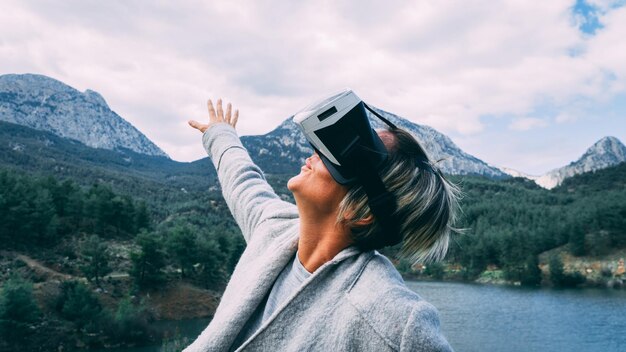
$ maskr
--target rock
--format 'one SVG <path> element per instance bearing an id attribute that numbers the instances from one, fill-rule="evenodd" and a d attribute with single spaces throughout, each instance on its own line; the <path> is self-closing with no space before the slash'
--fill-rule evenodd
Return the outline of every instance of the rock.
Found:
<path id="1" fill-rule="evenodd" d="M 14 74 L 0 75 L 0 120 L 9 122 L 40 130 L 49 131 L 61 137 L 77 140 L 90 147 L 115 150 L 127 149 L 142 154 L 167 157 L 165 153 L 137 129 L 109 108 L 102 96 L 94 91 L 88 90 L 83 93 L 61 82 L 42 75 L 26 74 L 20 75 Z M 16 145 L 15 150 L 20 151 L 24 148 Z"/>

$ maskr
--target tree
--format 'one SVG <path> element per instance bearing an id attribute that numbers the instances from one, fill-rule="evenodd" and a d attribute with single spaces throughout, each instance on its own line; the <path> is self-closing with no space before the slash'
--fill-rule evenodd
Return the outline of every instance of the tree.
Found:
<path id="1" fill-rule="evenodd" d="M 81 247 L 81 254 L 85 263 L 81 267 L 81 269 L 88 280 L 94 280 L 96 285 L 100 287 L 100 278 L 111 272 L 109 265 L 110 256 L 105 243 L 96 235 L 92 235 L 85 240 Z"/>
<path id="2" fill-rule="evenodd" d="M 582 274 L 578 272 L 572 273 L 566 273 L 564 270 L 562 261 L 558 255 L 553 255 L 550 259 L 549 263 L 550 267 L 550 278 L 553 284 L 557 287 L 575 287 L 585 282 L 586 278 Z"/>
<path id="3" fill-rule="evenodd" d="M 4 284 L 0 293 L 0 336 L 10 343 L 17 344 L 21 344 L 33 331 L 28 327 L 33 323 L 37 321 L 40 315 L 40 311 L 34 300 L 32 293 L 32 284 L 18 277 L 15 276 L 8 279 Z"/>
<path id="4" fill-rule="evenodd" d="M 582 227 L 574 225 L 570 227 L 569 232 L 569 242 L 572 254 L 576 256 L 583 256 L 587 254 L 587 251 L 585 243 L 585 233 Z"/>
<path id="5" fill-rule="evenodd" d="M 177 225 L 166 233 L 167 239 L 167 249 L 169 256 L 177 262 L 181 270 L 181 275 L 183 278 L 187 275 L 192 272 L 194 262 L 197 256 L 196 237 L 193 230 L 189 226 Z"/>
<path id="6" fill-rule="evenodd" d="M 67 281 L 62 283 L 61 288 L 61 294 L 57 299 L 56 308 L 64 318 L 73 322 L 79 330 L 84 328 L 90 331 L 95 331 L 102 316 L 102 307 L 97 298 L 93 295 L 85 284 L 77 281 Z"/>
<path id="7" fill-rule="evenodd" d="M 135 239 L 136 244 L 139 246 L 139 250 L 131 253 L 132 268 L 130 273 L 140 287 L 148 287 L 160 283 L 163 279 L 163 274 L 162 269 L 165 265 L 164 256 L 161 243 L 155 238 L 155 234 L 142 231 Z"/>
<path id="8" fill-rule="evenodd" d="M 141 201 L 137 206 L 135 214 L 135 227 L 138 231 L 142 229 L 149 230 L 150 228 L 150 216 L 145 201 Z"/>
<path id="9" fill-rule="evenodd" d="M 83 214 L 83 205 L 85 200 L 85 196 L 78 186 L 75 185 L 72 181 L 66 180 L 60 186 L 60 192 L 65 196 L 56 200 L 57 212 L 60 221 L 59 232 L 63 235 L 69 235 L 74 234 L 79 231 Z"/>
<path id="10" fill-rule="evenodd" d="M 443 263 L 437 262 L 433 262 L 426 265 L 426 269 L 424 271 L 425 274 L 435 279 L 440 280 L 444 277 L 445 271 L 445 267 Z"/>
<path id="11" fill-rule="evenodd" d="M 146 340 L 148 336 L 149 329 L 146 309 L 143 302 L 138 305 L 134 305 L 130 297 L 125 297 L 120 301 L 117 309 L 113 317 L 112 332 L 116 339 L 128 342 L 140 342 Z"/>
<path id="12" fill-rule="evenodd" d="M 116 197 L 109 185 L 103 184 L 94 184 L 87 194 L 87 216 L 93 220 L 91 220 L 92 230 L 101 235 L 106 235 L 108 228 L 114 224 L 116 215 L 113 200 Z"/>
<path id="13" fill-rule="evenodd" d="M 197 242 L 196 242 L 198 257 L 198 262 L 200 265 L 198 272 L 200 278 L 205 287 L 206 288 L 210 288 L 221 282 L 224 277 L 224 274 L 222 270 L 223 265 L 226 258 L 225 253 L 221 251 L 218 243 L 214 240 L 198 236 Z"/>
<path id="14" fill-rule="evenodd" d="M 558 254 L 553 254 L 549 260 L 549 265 L 550 279 L 553 284 L 558 287 L 562 286 L 564 279 L 564 275 L 563 262 Z"/>
<path id="15" fill-rule="evenodd" d="M 542 273 L 539 267 L 538 256 L 536 255 L 529 255 L 526 261 L 524 270 L 522 274 L 521 280 L 521 284 L 525 286 L 537 286 L 541 283 L 542 279 Z"/>

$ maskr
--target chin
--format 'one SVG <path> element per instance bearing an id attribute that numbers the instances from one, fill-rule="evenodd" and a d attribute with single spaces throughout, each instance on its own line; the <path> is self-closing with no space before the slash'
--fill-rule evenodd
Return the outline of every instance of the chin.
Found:
<path id="1" fill-rule="evenodd" d="M 294 176 L 288 180 L 287 185 L 287 189 L 293 193 L 294 191 L 297 187 L 298 181 L 298 176 L 300 175 L 296 175 Z"/>

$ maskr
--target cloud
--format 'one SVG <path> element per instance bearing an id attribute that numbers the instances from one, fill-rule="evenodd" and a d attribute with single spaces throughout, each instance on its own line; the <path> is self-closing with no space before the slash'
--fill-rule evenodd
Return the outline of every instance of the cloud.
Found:
<path id="1" fill-rule="evenodd" d="M 576 115 L 568 112 L 561 112 L 554 118 L 555 122 L 559 123 L 563 123 L 576 121 L 576 120 L 580 117 Z"/>
<path id="2" fill-rule="evenodd" d="M 368 103 L 451 134 L 469 135 L 481 133 L 492 118 L 499 116 L 529 116 L 538 104 L 551 103 L 555 109 L 569 106 L 579 99 L 607 99 L 626 90 L 626 51 L 622 46 L 626 31 L 626 10 L 613 4 L 589 3 L 601 9 L 597 19 L 604 25 L 591 36 L 583 35 L 576 24 L 570 0 L 538 2 L 503 2 L 481 1 L 461 6 L 455 1 L 426 2 L 389 1 L 383 4 L 343 1 L 298 2 L 286 1 L 231 2 L 227 1 L 143 2 L 65 1 L 6 1 L 0 18 L 0 73 L 32 72 L 49 75 L 82 90 L 90 88 L 101 93 L 112 108 L 178 160 L 194 160 L 204 155 L 196 133 L 184 125 L 188 118 L 204 119 L 206 98 L 223 96 L 241 110 L 240 134 L 266 133 L 310 101 L 342 87 L 351 87 Z M 528 124 L 524 119 L 514 122 L 511 128 Z M 529 126 L 538 128 L 542 122 L 534 121 Z"/>
<path id="3" fill-rule="evenodd" d="M 545 127 L 548 125 L 546 121 L 542 119 L 536 118 L 528 117 L 526 118 L 522 118 L 514 120 L 509 126 L 509 129 L 517 131 L 527 131 L 532 129 Z"/>

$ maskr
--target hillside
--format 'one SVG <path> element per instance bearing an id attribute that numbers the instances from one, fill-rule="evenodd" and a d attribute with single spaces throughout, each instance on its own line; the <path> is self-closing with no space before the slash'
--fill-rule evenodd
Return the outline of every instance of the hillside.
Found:
<path id="1" fill-rule="evenodd" d="M 59 136 L 80 141 L 86 145 L 93 147 L 113 150 L 118 149 L 127 149 L 142 154 L 167 157 L 165 153 L 137 129 L 109 108 L 103 97 L 95 91 L 88 90 L 83 93 L 61 82 L 46 76 L 33 74 L 9 74 L 0 76 L 0 120 L 18 124 L 40 130 L 54 133 Z"/>
<path id="2" fill-rule="evenodd" d="M 563 181 L 576 175 L 591 172 L 613 166 L 621 163 L 626 162 L 626 146 L 618 139 L 614 137 L 604 137 L 588 148 L 580 158 L 563 167 L 551 171 L 535 179 L 538 184 L 545 188 L 550 189 L 560 185 Z"/>
<path id="3" fill-rule="evenodd" d="M 205 190 L 215 186 L 215 171 L 208 158 L 189 163 L 177 162 L 163 156 L 152 156 L 136 153 L 130 150 L 110 150 L 89 147 L 77 141 L 60 137 L 50 132 L 42 131 L 6 122 L 0 121 L 0 166 L 33 174 L 50 175 L 63 179 L 68 178 L 84 185 L 89 185 L 96 182 L 106 182 L 127 193 L 134 194 L 146 199 L 161 198 L 166 195 L 185 198 L 185 192 Z M 168 190 L 165 194 L 164 189 Z"/>
<path id="4" fill-rule="evenodd" d="M 612 167 L 600 170 L 596 170 L 576 175 L 563 181 L 561 185 L 554 189 L 556 192 L 567 193 L 576 193 L 591 194 L 597 192 L 602 192 L 606 190 L 617 190 L 626 189 L 626 162 L 622 162 Z"/>
<path id="5" fill-rule="evenodd" d="M 466 178 L 458 180 L 465 194 L 462 205 L 463 215 L 459 226 L 467 231 L 458 236 L 447 260 L 462 265 L 464 271 L 461 276 L 476 278 L 489 267 L 502 269 L 510 281 L 522 281 L 529 272 L 529 263 L 549 264 L 539 260 L 538 255 L 560 248 L 560 256 L 567 254 L 571 257 L 592 257 L 599 262 L 606 262 L 614 249 L 626 248 L 626 188 L 624 184 L 625 163 L 614 167 L 574 176 L 559 187 L 550 191 L 540 188 L 531 181 L 519 178 L 502 182 L 497 182 L 476 178 Z M 610 268 L 609 273 L 616 268 L 618 262 L 612 262 Z M 580 275 L 585 276 L 591 272 L 581 271 Z M 602 281 L 595 280 L 595 284 L 602 285 Z M 603 282 L 613 278 L 610 274 Z"/>
<path id="6" fill-rule="evenodd" d="M 162 156 L 150 156 L 122 148 L 112 150 L 87 146 L 82 142 L 0 120 L 0 239 L 4 246 L 0 254 L 0 282 L 4 292 L 18 292 L 23 299 L 17 303 L 36 313 L 25 316 L 12 330 L 20 345 L 57 348 L 60 344 L 97 347 L 160 341 L 161 335 L 149 329 L 151 320 L 211 316 L 227 281 L 245 245 L 221 194 L 211 162 L 206 158 L 190 163 L 177 162 Z M 454 237 L 445 264 L 408 263 L 397 256 L 397 248 L 383 249 L 403 274 L 432 279 L 450 278 L 469 281 L 521 283 L 526 285 L 603 286 L 611 280 L 621 283 L 615 262 L 626 248 L 626 163 L 617 166 L 571 177 L 552 190 L 547 190 L 524 178 L 499 179 L 470 173 L 451 177 L 463 190 L 463 213 L 458 226 L 466 231 Z M 285 185 L 308 151 L 293 134 L 289 120 L 265 137 L 243 137 L 244 143 L 266 174 L 268 181 L 284 199 L 293 200 Z M 557 281 L 548 268 L 554 260 L 563 260 L 564 279 Z M 3 339 L 0 349 L 11 346 Z M 35 326 L 41 337 L 32 337 Z M 301 154 L 292 154 L 295 147 Z"/>
<path id="7" fill-rule="evenodd" d="M 242 136 L 242 142 L 249 151 L 253 160 L 261 166 L 265 172 L 276 174 L 293 174 L 297 173 L 305 158 L 311 154 L 312 150 L 301 131 L 294 122 L 292 118 L 288 118 L 272 131 L 264 135 L 252 136 Z M 430 127 L 416 124 L 406 119 L 382 110 L 375 110 L 400 128 L 404 129 L 413 135 L 423 146 L 432 160 L 437 161 L 437 165 L 447 174 L 460 175 L 477 175 L 497 179 L 510 177 L 498 169 L 490 166 L 481 160 L 466 153 L 453 143 L 450 138 Z M 370 114 L 369 118 L 373 128 L 386 128 L 379 119 Z"/>

